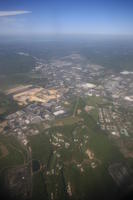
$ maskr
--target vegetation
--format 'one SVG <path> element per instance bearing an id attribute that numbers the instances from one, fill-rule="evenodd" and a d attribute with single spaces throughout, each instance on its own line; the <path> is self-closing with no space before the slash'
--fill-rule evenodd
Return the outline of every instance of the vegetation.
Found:
<path id="1" fill-rule="evenodd" d="M 44 173 L 42 176 L 45 181 L 45 188 L 47 188 L 49 198 L 52 192 L 56 199 L 58 195 L 58 199 L 68 198 L 66 194 L 65 198 L 64 195 L 66 191 L 67 184 L 70 183 L 72 190 L 73 195 L 73 199 L 88 199 L 88 197 L 91 199 L 98 199 L 99 195 L 100 195 L 102 199 L 109 199 L 108 194 L 110 192 L 110 199 L 115 198 L 117 187 L 109 174 L 108 169 L 110 164 L 118 162 L 122 162 L 124 159 L 119 150 L 115 145 L 109 138 L 107 133 L 100 130 L 96 123 L 95 119 L 84 110 L 85 103 L 86 102 L 79 98 L 79 103 L 76 109 L 80 109 L 82 112 L 75 117 L 75 119 L 83 119 L 83 121 L 74 121 L 74 123 L 69 123 L 69 118 L 65 118 L 60 120 L 63 124 L 60 126 L 53 127 L 45 131 L 42 130 L 40 134 L 36 136 L 31 137 L 30 140 L 31 145 L 33 154 L 33 159 L 36 159 L 43 163 L 45 167 Z M 66 142 L 70 144 L 70 148 L 63 147 L 58 149 L 58 153 L 62 156 L 58 159 L 54 153 L 53 154 L 54 149 L 53 145 L 48 141 L 57 133 L 61 133 L 63 138 Z M 95 162 L 97 163 L 97 167 L 94 170 L 91 166 L 87 156 L 85 152 L 88 148 L 94 153 L 95 157 Z M 62 167 L 62 173 L 58 175 L 45 175 L 46 171 L 51 171 L 52 169 L 57 170 L 56 166 L 58 162 Z M 83 174 L 77 166 L 77 164 L 81 164 L 81 163 L 84 170 Z M 86 145 L 84 143 L 84 136 L 88 137 Z M 77 143 L 74 142 L 74 138 L 79 138 Z M 80 143 L 84 144 L 80 149 Z M 40 178 L 37 179 L 41 179 L 40 174 L 37 174 Z M 40 187 L 42 189 L 42 182 Z M 60 190 L 60 195 L 58 193 Z"/>
<path id="2" fill-rule="evenodd" d="M 16 111 L 19 107 L 16 102 L 15 102 L 11 96 L 8 96 L 6 95 L 2 92 L 0 92 L 0 120 L 3 119 L 4 115 L 5 117 L 6 115 Z"/>
<path id="3" fill-rule="evenodd" d="M 48 196 L 47 191 L 45 180 L 42 172 L 39 172 L 33 175 L 33 191 L 32 200 L 37 200 L 35 199 L 42 200 L 48 200 Z"/>
<path id="4" fill-rule="evenodd" d="M 1 134 L 0 139 L 0 144 L 4 145 L 5 149 L 6 147 L 7 154 L 6 154 L 2 157 L 0 157 L 0 196 L 4 198 L 2 199 L 10 199 L 8 195 L 8 192 L 5 186 L 6 185 L 5 180 L 7 169 L 20 165 L 24 164 L 26 157 L 26 153 L 24 149 L 21 146 L 15 137 L 11 136 L 2 136 Z"/>
<path id="5" fill-rule="evenodd" d="M 34 64 L 34 59 L 30 56 L 19 55 L 14 53 L 8 53 L 8 55 L 7 54 L 1 55 L 0 56 L 0 74 L 8 74 L 12 75 L 10 74 L 23 73 L 28 72 L 33 68 Z M 8 57 L 8 60 L 7 58 Z"/>
<path id="6" fill-rule="evenodd" d="M 26 153 L 25 151 L 21 146 L 15 137 L 11 136 L 6 137 L 4 136 L 0 136 L 0 140 L 3 145 L 7 148 L 8 152 L 8 153 L 4 158 L 3 156 L 0 160 L 0 171 L 4 169 L 5 168 L 13 167 L 19 165 L 23 164 L 25 159 L 26 159 Z"/>
<path id="7" fill-rule="evenodd" d="M 45 132 L 44 134 L 40 134 L 35 136 L 33 136 L 30 138 L 30 142 L 32 150 L 32 158 L 36 160 L 39 160 L 45 164 L 47 164 L 50 152 L 51 147 L 50 146 L 49 141 L 46 135 L 45 136 Z"/>

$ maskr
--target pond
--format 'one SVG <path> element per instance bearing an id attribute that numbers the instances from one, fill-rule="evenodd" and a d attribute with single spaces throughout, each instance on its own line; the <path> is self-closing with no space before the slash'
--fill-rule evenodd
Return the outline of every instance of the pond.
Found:
<path id="1" fill-rule="evenodd" d="M 35 172 L 39 170 L 40 168 L 40 164 L 38 160 L 32 160 L 32 171 Z"/>

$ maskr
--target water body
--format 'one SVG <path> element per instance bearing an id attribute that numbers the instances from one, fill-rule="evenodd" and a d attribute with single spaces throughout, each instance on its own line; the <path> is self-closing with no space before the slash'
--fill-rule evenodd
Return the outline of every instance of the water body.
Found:
<path id="1" fill-rule="evenodd" d="M 35 172 L 39 170 L 40 168 L 40 164 L 38 160 L 32 160 L 32 171 Z"/>

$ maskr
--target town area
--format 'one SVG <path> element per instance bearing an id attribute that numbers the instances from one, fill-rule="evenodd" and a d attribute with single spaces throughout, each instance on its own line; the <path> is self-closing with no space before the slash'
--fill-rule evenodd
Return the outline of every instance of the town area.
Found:
<path id="1" fill-rule="evenodd" d="M 125 188 L 132 184 L 131 176 L 132 172 L 130 164 L 126 164 L 125 160 L 128 161 L 133 157 L 133 151 L 132 147 L 133 143 L 133 117 L 133 72 L 128 71 L 116 72 L 106 69 L 102 66 L 89 63 L 78 53 L 73 53 L 72 55 L 63 57 L 59 59 L 51 59 L 48 65 L 44 60 L 34 57 L 35 61 L 35 66 L 32 70 L 30 75 L 40 77 L 41 80 L 47 79 L 47 83 L 18 85 L 5 91 L 5 95 L 9 96 L 18 104 L 18 108 L 15 112 L 8 114 L 0 124 L 0 133 L 4 136 L 16 137 L 21 146 L 26 152 L 26 159 L 24 165 L 9 170 L 6 180 L 7 184 L 12 196 L 18 196 L 20 190 L 22 199 L 32 198 L 38 191 L 44 195 L 46 199 L 52 200 L 61 199 L 87 199 L 89 197 L 94 199 L 98 199 L 98 194 L 93 192 L 94 186 L 96 191 L 99 191 L 100 184 L 102 177 L 103 169 L 105 169 L 105 182 L 112 192 L 112 198 L 114 198 L 113 192 L 116 188 L 122 191 L 124 186 Z M 106 200 L 108 195 L 105 187 L 100 189 L 101 194 Z M 36 184 L 39 179 L 39 188 Z M 20 56 L 26 54 L 21 52 Z"/>

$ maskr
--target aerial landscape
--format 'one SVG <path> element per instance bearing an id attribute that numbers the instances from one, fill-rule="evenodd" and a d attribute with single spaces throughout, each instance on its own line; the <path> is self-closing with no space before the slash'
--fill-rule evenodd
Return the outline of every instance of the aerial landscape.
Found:
<path id="1" fill-rule="evenodd" d="M 111 35 L 77 34 L 60 34 L 55 31 L 53 34 L 38 35 L 34 34 L 26 36 L 19 33 L 13 35 L 14 28 L 18 26 L 15 17 L 19 15 L 32 15 L 32 11 L 0 11 L 0 26 L 4 23 L 7 27 L 0 35 L 0 195 L 1 199 L 18 200 L 97 200 L 120 200 L 133 199 L 133 87 L 133 36 L 117 35 Z M 9 31 L 8 26 L 12 22 L 16 24 L 12 26 L 11 34 L 6 35 Z M 18 19 L 25 24 L 25 19 Z M 4 10 L 6 5 L 2 4 Z M 17 5 L 16 0 L 13 5 Z"/>

